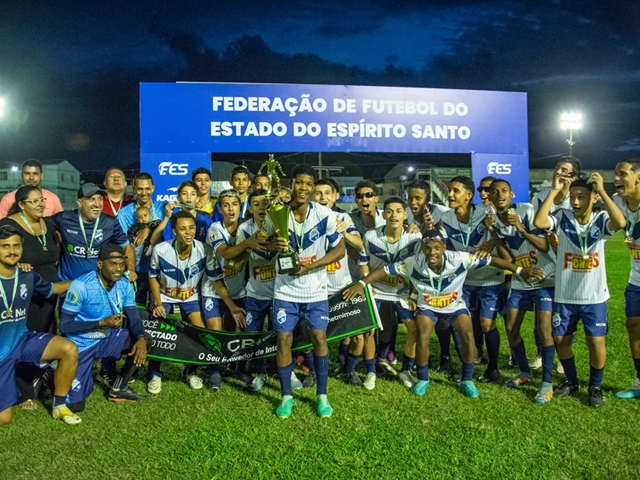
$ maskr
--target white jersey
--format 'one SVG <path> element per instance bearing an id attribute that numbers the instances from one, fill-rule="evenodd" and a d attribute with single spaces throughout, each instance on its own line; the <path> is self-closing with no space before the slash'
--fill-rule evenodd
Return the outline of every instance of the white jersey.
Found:
<path id="1" fill-rule="evenodd" d="M 328 296 L 330 297 L 334 294 L 340 291 L 353 281 L 348 266 L 349 256 L 345 248 L 345 254 L 343 258 L 326 266 L 327 279 L 328 283 Z M 358 229 L 356 229 L 350 216 L 348 213 L 338 212 L 333 211 L 334 214 L 337 220 L 344 222 L 346 225 L 346 233 L 359 235 Z"/>
<path id="2" fill-rule="evenodd" d="M 399 240 L 392 244 L 389 244 L 385 233 L 386 225 L 366 233 L 364 239 L 364 250 L 361 255 L 360 265 L 368 265 L 370 272 L 394 263 L 403 261 L 412 256 L 419 250 L 421 243 L 421 233 L 403 233 Z M 407 290 L 409 286 L 402 275 L 387 275 L 372 284 L 376 298 L 389 301 L 398 301 L 406 297 L 408 293 L 403 296 L 402 292 Z"/>
<path id="3" fill-rule="evenodd" d="M 309 202 L 305 219 L 302 223 L 296 222 L 293 213 L 289 213 L 289 238 L 290 244 L 297 254 L 299 262 L 311 264 L 325 256 L 329 250 L 336 247 L 344 237 L 336 231 L 336 221 L 334 212 L 327 208 L 315 202 Z M 301 276 L 276 273 L 274 299 L 306 304 L 328 299 L 327 276 L 325 268 L 316 268 Z M 265 228 L 268 234 L 275 234 L 275 229 L 270 221 L 265 221 Z"/>
<path id="4" fill-rule="evenodd" d="M 626 220 L 626 226 L 624 230 L 625 239 L 632 239 L 633 241 L 627 242 L 631 256 L 631 268 L 629 282 L 636 286 L 640 286 L 640 207 L 635 211 L 630 210 L 625 199 L 614 193 L 613 199 L 614 203 L 620 208 Z"/>
<path id="5" fill-rule="evenodd" d="M 539 210 L 540 207 L 546 198 L 549 196 L 550 190 L 549 188 L 544 188 L 533 197 L 532 202 L 535 211 Z M 570 199 L 570 195 L 568 193 L 567 195 L 560 204 L 555 204 L 555 199 L 551 206 L 550 213 L 554 213 L 558 210 L 563 209 L 571 209 Z"/>
<path id="6" fill-rule="evenodd" d="M 260 300 L 273 300 L 276 272 L 275 259 L 277 255 L 273 252 L 263 252 L 251 250 L 247 267 L 249 271 L 248 280 L 246 287 L 246 293 L 248 297 Z M 251 219 L 242 223 L 238 228 L 237 235 L 242 242 L 260 230 L 254 219 Z"/>
<path id="7" fill-rule="evenodd" d="M 453 313 L 462 308 L 467 307 L 463 298 L 462 290 L 468 272 L 489 264 L 491 257 L 480 259 L 474 255 L 462 252 L 445 251 L 443 255 L 443 267 L 440 273 L 433 272 L 429 267 L 424 254 L 420 252 L 404 261 L 385 266 L 385 271 L 388 275 L 405 276 L 409 278 L 418 295 L 417 304 L 419 308 L 425 308 L 438 313 Z"/>
<path id="8" fill-rule="evenodd" d="M 237 236 L 230 234 L 224 226 L 223 221 L 212 223 L 207 232 L 207 243 L 211 246 L 214 251 L 214 272 L 210 279 L 205 278 L 203 282 L 202 295 L 207 297 L 220 298 L 210 280 L 218 280 L 223 279 L 231 298 L 235 300 L 245 298 L 246 294 L 245 269 L 245 262 L 237 262 L 233 260 L 227 260 L 217 251 L 223 244 L 232 247 L 236 245 L 236 240 Z M 238 268 L 238 263 L 242 264 Z"/>
<path id="9" fill-rule="evenodd" d="M 373 227 L 366 227 L 362 222 L 359 211 L 356 211 L 349 214 L 357 231 L 363 239 L 366 233 L 371 230 L 384 226 L 386 223 L 382 215 L 382 210 L 376 209 L 375 223 Z M 347 245 L 347 249 L 349 254 L 349 270 L 352 278 L 357 279 L 361 278 L 359 267 L 359 260 L 361 252 L 354 248 Z"/>
<path id="10" fill-rule="evenodd" d="M 451 208 L 441 205 L 428 203 L 428 207 L 433 221 L 434 228 L 436 228 L 440 222 L 443 214 Z M 424 224 L 415 219 L 411 210 L 408 208 L 408 215 L 407 224 L 415 224 L 422 228 Z"/>
<path id="11" fill-rule="evenodd" d="M 559 241 L 557 253 L 556 280 L 554 302 L 572 304 L 588 305 L 601 303 L 609 299 L 609 294 L 606 277 L 604 243 L 613 233 L 610 229 L 608 212 L 604 211 L 593 213 L 586 225 L 579 225 L 575 218 L 573 210 L 562 209 L 549 216 L 551 228 L 558 235 Z"/>
<path id="12" fill-rule="evenodd" d="M 548 253 L 537 249 L 521 234 L 517 231 L 515 226 L 505 224 L 501 221 L 499 216 L 495 213 L 495 230 L 499 237 L 503 239 L 513 256 L 515 265 L 522 268 L 535 267 L 542 269 L 545 275 L 545 279 L 534 286 L 529 284 L 516 275 L 512 276 L 511 288 L 518 290 L 532 290 L 540 288 L 552 287 L 555 283 L 555 258 Z M 512 205 L 519 217 L 522 224 L 531 234 L 543 237 L 547 236 L 545 231 L 534 226 L 533 219 L 535 213 L 532 205 L 528 203 L 517 203 Z"/>
<path id="13" fill-rule="evenodd" d="M 464 223 L 457 220 L 455 210 L 451 209 L 443 213 L 441 220 L 441 230 L 445 236 L 450 242 L 455 251 L 471 253 L 476 253 L 478 245 L 491 240 L 491 235 L 484 223 L 487 212 L 493 214 L 493 207 L 485 205 L 470 205 L 471 210 L 469 218 L 469 223 Z M 504 270 L 491 266 L 471 272 L 467 275 L 466 284 L 472 286 L 491 286 L 503 284 L 505 280 Z M 494 249 L 494 255 L 497 251 Z"/>
<path id="14" fill-rule="evenodd" d="M 213 275 L 213 258 L 212 253 L 204 243 L 194 239 L 190 256 L 183 260 L 179 258 L 175 247 L 176 239 L 159 243 L 153 250 L 150 267 L 149 276 L 157 279 L 160 284 L 161 302 L 174 304 L 189 301 L 199 301 L 200 283 L 206 271 L 207 275 Z"/>

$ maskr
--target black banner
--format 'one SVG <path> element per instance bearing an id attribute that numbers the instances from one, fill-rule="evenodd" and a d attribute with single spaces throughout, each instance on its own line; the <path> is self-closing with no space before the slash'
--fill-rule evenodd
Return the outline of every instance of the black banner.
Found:
<path id="1" fill-rule="evenodd" d="M 192 364 L 206 364 L 250 360 L 254 358 L 274 356 L 277 350 L 277 333 L 272 331 L 264 332 L 221 332 L 197 327 L 182 321 L 179 315 L 169 315 L 166 319 L 152 318 L 150 312 L 145 307 L 139 307 L 144 327 L 151 340 L 148 357 L 153 359 Z M 379 326 L 379 317 L 370 289 L 365 288 L 365 297 L 357 297 L 349 301 L 342 300 L 342 291 L 329 298 L 329 322 L 327 330 L 327 341 L 333 341 L 368 331 Z M 312 347 L 306 321 L 301 318 L 294 331 L 292 351 Z"/>

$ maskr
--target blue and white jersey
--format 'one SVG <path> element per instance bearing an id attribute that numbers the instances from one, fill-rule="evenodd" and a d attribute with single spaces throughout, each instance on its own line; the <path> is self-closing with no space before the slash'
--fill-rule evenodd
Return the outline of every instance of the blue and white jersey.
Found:
<path id="1" fill-rule="evenodd" d="M 427 207 L 428 206 L 433 222 L 434 227 L 438 228 L 437 227 L 441 220 L 443 214 L 451 208 L 441 205 L 428 203 Z M 407 208 L 408 214 L 407 224 L 415 224 L 422 228 L 424 223 L 418 221 L 413 215 L 412 211 Z"/>
<path id="2" fill-rule="evenodd" d="M 491 257 L 481 259 L 472 254 L 461 252 L 445 251 L 443 255 L 443 267 L 440 273 L 433 272 L 429 267 L 426 258 L 422 252 L 403 261 L 385 266 L 385 272 L 389 275 L 408 277 L 418 294 L 417 304 L 419 308 L 425 308 L 438 313 L 452 313 L 466 307 L 462 292 L 467 273 L 475 269 L 489 265 Z"/>
<path id="3" fill-rule="evenodd" d="M 249 196 L 247 195 L 244 202 L 240 202 L 240 206 L 239 219 L 244 219 L 247 215 L 250 206 L 249 201 Z M 212 217 L 214 222 L 223 222 L 223 216 L 219 209 L 221 207 L 218 201 L 214 207 Z"/>
<path id="4" fill-rule="evenodd" d="M 299 262 L 311 264 L 325 256 L 329 250 L 336 247 L 343 238 L 336 230 L 335 214 L 329 209 L 315 202 L 309 202 L 305 219 L 302 223 L 297 222 L 291 212 L 289 216 L 289 240 L 292 247 L 297 253 Z M 316 268 L 301 276 L 276 273 L 274 299 L 298 303 L 310 303 L 328 299 L 327 276 L 325 268 Z M 265 230 L 270 235 L 275 234 L 275 230 L 268 217 L 265 221 Z"/>
<path id="5" fill-rule="evenodd" d="M 129 232 L 129 230 L 136 222 L 136 211 L 139 207 L 137 202 L 122 207 L 119 211 L 117 218 L 124 232 Z M 163 220 L 165 216 L 164 212 L 165 202 L 154 201 L 150 208 L 151 216 L 150 221 L 159 220 Z"/>
<path id="6" fill-rule="evenodd" d="M 80 224 L 80 215 L 78 210 L 60 212 L 52 217 L 50 217 L 52 222 L 59 231 L 62 238 L 61 257 L 58 269 L 60 280 L 73 280 L 96 269 L 99 250 L 104 245 L 110 243 L 125 247 L 129 243 L 125 233 L 115 217 L 102 213 L 95 222 L 82 221 L 84 228 L 84 236 Z"/>
<path id="7" fill-rule="evenodd" d="M 544 188 L 533 197 L 532 201 L 534 212 L 538 210 L 544 201 L 550 194 L 550 188 Z M 568 193 L 567 195 L 560 204 L 555 204 L 555 199 L 551 206 L 550 213 L 554 213 L 561 209 L 571 209 L 570 199 L 570 195 Z"/>
<path id="8" fill-rule="evenodd" d="M 478 245 L 491 240 L 491 235 L 484 223 L 487 213 L 493 214 L 493 207 L 485 205 L 470 205 L 469 223 L 460 222 L 457 218 L 455 210 L 451 209 L 443 213 L 441 220 L 441 229 L 444 235 L 451 243 L 453 250 L 461 252 L 476 253 Z M 472 286 L 490 286 L 503 284 L 505 280 L 505 275 L 503 270 L 489 265 L 488 267 L 471 272 L 467 275 L 466 284 Z"/>
<path id="9" fill-rule="evenodd" d="M 195 218 L 196 228 L 196 234 L 195 239 L 201 242 L 206 242 L 208 229 L 212 225 L 213 221 L 211 215 L 201 210 L 197 210 Z M 166 226 L 163 233 L 163 237 L 164 241 L 173 240 L 175 237 L 172 230 L 171 223 L 167 222 Z M 182 209 L 178 207 L 173 210 L 172 215 Z"/>
<path id="10" fill-rule="evenodd" d="M 629 283 L 636 286 L 640 286 L 640 207 L 634 211 L 630 210 L 625 199 L 614 193 L 613 199 L 614 203 L 620 208 L 626 220 L 626 226 L 624 232 L 625 239 L 629 239 L 633 241 L 627 241 L 627 245 L 630 251 L 631 263 L 631 267 Z"/>
<path id="11" fill-rule="evenodd" d="M 163 242 L 155 246 L 152 255 L 149 276 L 158 280 L 160 284 L 161 303 L 181 303 L 187 301 L 199 301 L 200 283 L 205 271 L 213 276 L 212 255 L 208 247 L 203 243 L 197 240 L 193 241 L 192 249 L 190 255 L 187 259 L 180 259 L 175 246 L 176 240 Z"/>
<path id="12" fill-rule="evenodd" d="M 545 279 L 533 286 L 516 275 L 512 276 L 511 288 L 518 290 L 531 290 L 550 287 L 555 285 L 555 257 L 546 252 L 538 250 L 521 234 L 517 231 L 515 226 L 504 224 L 500 219 L 499 215 L 494 214 L 495 224 L 494 228 L 499 237 L 502 238 L 514 257 L 514 265 L 524 268 L 535 267 L 540 268 L 544 271 Z M 532 205 L 528 203 L 517 203 L 512 205 L 518 215 L 523 225 L 531 234 L 547 238 L 546 231 L 537 228 L 533 223 L 535 213 Z"/>
<path id="13" fill-rule="evenodd" d="M 609 226 L 610 221 L 608 212 L 602 211 L 592 214 L 588 222 L 584 225 L 580 225 L 576 220 L 573 210 L 562 209 L 549 216 L 551 228 L 558 236 L 556 275 L 554 302 L 585 305 L 603 303 L 610 297 L 606 277 L 604 243 L 614 233 Z"/>
<path id="14" fill-rule="evenodd" d="M 0 362 L 11 353 L 21 338 L 28 330 L 26 324 L 27 311 L 30 304 L 33 292 L 48 298 L 53 294 L 53 283 L 43 279 L 36 271 L 26 272 L 17 267 L 14 275 L 9 278 L 0 276 L 0 280 L 7 298 L 0 298 Z M 10 310 L 11 314 L 6 313 Z"/>
<path id="15" fill-rule="evenodd" d="M 383 227 L 386 223 L 382 215 L 382 210 L 376 209 L 375 225 L 370 228 L 365 226 L 362 221 L 360 216 L 360 212 L 356 211 L 349 214 L 356 229 L 363 240 L 365 235 L 368 231 Z M 347 249 L 349 253 L 349 257 L 348 264 L 351 277 L 357 279 L 361 278 L 359 267 L 359 259 L 361 252 L 352 247 L 347 244 Z"/>
<path id="16" fill-rule="evenodd" d="M 348 265 L 349 256 L 345 247 L 345 254 L 342 259 L 326 266 L 328 286 L 328 295 L 329 297 L 345 288 L 352 280 Z M 359 235 L 358 231 L 355 227 L 350 215 L 344 212 L 333 212 L 337 220 L 344 222 L 346 225 L 346 232 L 350 234 L 355 234 Z"/>
<path id="17" fill-rule="evenodd" d="M 97 270 L 83 275 L 72 282 L 67 291 L 62 309 L 66 312 L 72 314 L 77 322 L 97 322 L 113 315 L 123 314 L 125 307 L 136 307 L 135 300 L 135 293 L 132 285 L 124 276 L 108 290 L 102 285 Z M 63 335 L 77 345 L 79 352 L 86 350 L 110 335 L 113 328 L 105 327 L 86 332 Z"/>
<path id="18" fill-rule="evenodd" d="M 219 298 L 210 280 L 216 280 L 223 279 L 230 296 L 234 299 L 244 298 L 246 295 L 245 284 L 245 262 L 237 262 L 234 260 L 226 260 L 217 250 L 223 245 L 230 247 L 236 246 L 237 235 L 229 233 L 222 222 L 215 222 L 209 228 L 207 234 L 207 243 L 214 250 L 213 272 L 209 277 L 203 280 L 202 295 L 210 297 Z M 243 263 L 239 269 L 237 263 Z"/>
<path id="19" fill-rule="evenodd" d="M 360 257 L 360 265 L 368 265 L 370 272 L 394 263 L 403 261 L 417 253 L 420 248 L 422 237 L 420 233 L 409 233 L 403 232 L 399 240 L 392 244 L 388 242 L 385 232 L 386 225 L 366 233 L 363 240 L 364 249 Z M 372 284 L 376 298 L 389 301 L 398 301 L 408 296 L 401 293 L 409 288 L 405 278 L 401 275 L 387 275 L 380 280 Z"/>
<path id="20" fill-rule="evenodd" d="M 272 300 L 274 293 L 276 270 L 275 260 L 276 256 L 275 252 L 267 252 L 251 251 L 247 267 L 249 272 L 246 288 L 246 293 L 248 297 L 260 300 Z M 259 229 L 254 219 L 251 219 L 242 223 L 238 228 L 237 235 L 242 242 L 256 233 Z"/>

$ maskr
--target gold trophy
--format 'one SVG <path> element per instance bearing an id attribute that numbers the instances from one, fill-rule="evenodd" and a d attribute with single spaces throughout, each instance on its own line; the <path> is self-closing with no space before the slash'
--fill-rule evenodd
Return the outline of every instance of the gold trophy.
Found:
<path id="1" fill-rule="evenodd" d="M 284 239 L 289 243 L 290 242 L 289 229 L 289 223 L 291 208 L 280 200 L 279 193 L 281 186 L 279 174 L 283 177 L 285 176 L 279 162 L 275 160 L 274 155 L 270 154 L 269 159 L 262 164 L 258 172 L 261 175 L 266 168 L 265 174 L 268 178 L 268 189 L 267 198 L 270 203 L 267 213 L 274 227 L 277 236 Z M 279 252 L 276 258 L 278 266 L 278 272 L 281 274 L 291 274 L 299 271 L 298 258 L 296 253 L 289 244 L 286 250 Z M 273 184 L 275 181 L 276 193 L 274 194 Z"/>

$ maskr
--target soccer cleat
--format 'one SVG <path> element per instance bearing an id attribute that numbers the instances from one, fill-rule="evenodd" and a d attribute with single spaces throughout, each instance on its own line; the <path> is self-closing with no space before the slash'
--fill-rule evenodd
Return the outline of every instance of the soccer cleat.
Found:
<path id="1" fill-rule="evenodd" d="M 425 396 L 425 395 L 430 383 L 429 380 L 418 380 L 418 382 L 414 385 L 412 390 L 415 395 L 420 396 Z"/>
<path id="2" fill-rule="evenodd" d="M 62 420 L 65 424 L 73 425 L 81 423 L 81 418 L 76 414 L 71 411 L 66 404 L 62 404 L 64 405 L 59 405 L 52 408 L 52 416 L 54 419 L 58 419 Z"/>
<path id="3" fill-rule="evenodd" d="M 290 381 L 291 383 L 291 388 L 294 390 L 299 390 L 303 388 L 303 385 L 294 372 L 292 372 Z"/>
<path id="4" fill-rule="evenodd" d="M 462 381 L 460 384 L 460 388 L 463 393 L 468 397 L 475 398 L 479 397 L 480 393 L 479 391 L 472 380 L 468 380 L 466 381 Z"/>
<path id="5" fill-rule="evenodd" d="M 597 408 L 602 406 L 605 401 L 603 392 L 601 387 L 589 387 L 588 392 L 588 402 L 589 406 Z"/>
<path id="6" fill-rule="evenodd" d="M 450 357 L 446 356 L 444 356 L 440 358 L 440 360 L 439 365 L 437 369 L 437 372 L 447 374 L 450 368 Z"/>
<path id="7" fill-rule="evenodd" d="M 223 382 L 221 374 L 219 372 L 215 372 L 210 374 L 209 381 L 209 387 L 212 392 L 221 392 L 223 389 Z"/>
<path id="8" fill-rule="evenodd" d="M 488 368 L 479 378 L 478 376 L 478 381 L 481 383 L 492 383 L 497 382 L 500 378 L 500 374 L 499 370 L 495 369 L 489 370 Z"/>
<path id="9" fill-rule="evenodd" d="M 460 383 L 462 379 L 462 374 L 459 372 L 452 372 L 449 376 L 450 380 L 456 383 Z"/>
<path id="10" fill-rule="evenodd" d="M 334 370 L 333 372 L 334 376 L 341 376 L 344 372 L 345 367 L 344 363 L 338 363 L 338 364 Z"/>
<path id="11" fill-rule="evenodd" d="M 394 377 L 397 376 L 397 372 L 392 366 L 389 362 L 388 360 L 378 358 L 377 361 L 377 365 L 378 367 L 385 375 Z"/>
<path id="12" fill-rule="evenodd" d="M 367 373 L 367 374 L 363 383 L 364 388 L 371 391 L 375 388 L 376 380 L 377 378 L 375 373 L 371 372 Z"/>
<path id="13" fill-rule="evenodd" d="M 363 386 L 363 382 L 355 372 L 350 372 L 352 373 L 344 374 L 343 379 L 345 383 L 354 387 L 361 387 Z"/>
<path id="14" fill-rule="evenodd" d="M 159 376 L 154 375 L 147 384 L 147 392 L 155 395 L 160 393 L 162 389 L 162 378 Z"/>
<path id="15" fill-rule="evenodd" d="M 640 379 L 636 379 L 634 383 L 626 389 L 622 391 L 616 393 L 616 397 L 621 399 L 638 398 L 640 397 Z"/>
<path id="16" fill-rule="evenodd" d="M 282 418 L 288 418 L 291 414 L 294 403 L 293 397 L 289 396 L 283 396 L 281 401 L 276 410 L 277 417 Z"/>
<path id="17" fill-rule="evenodd" d="M 118 390 L 110 389 L 107 395 L 108 401 L 117 403 L 124 402 L 135 402 L 145 400 L 147 396 L 137 393 L 128 386 L 125 387 Z"/>
<path id="18" fill-rule="evenodd" d="M 316 384 L 316 376 L 315 372 L 310 371 L 302 383 L 303 388 L 311 388 L 315 386 Z"/>
<path id="19" fill-rule="evenodd" d="M 109 372 L 102 372 L 102 371 L 96 375 L 95 380 L 98 384 L 102 386 L 103 388 L 110 389 L 116 379 L 117 375 Z"/>
<path id="20" fill-rule="evenodd" d="M 316 410 L 319 417 L 323 418 L 327 418 L 331 416 L 333 412 L 333 410 L 328 400 L 327 395 L 318 395 L 316 399 Z"/>
<path id="21" fill-rule="evenodd" d="M 415 384 L 415 382 L 413 378 L 412 377 L 411 371 L 407 370 L 403 370 L 398 374 L 398 378 L 403 385 L 407 388 L 413 388 Z"/>
<path id="22" fill-rule="evenodd" d="M 564 375 L 565 371 L 564 372 L 564 368 L 561 362 L 559 361 L 556 369 L 557 373 L 561 375 Z"/>
<path id="23" fill-rule="evenodd" d="M 549 403 L 553 397 L 554 394 L 553 385 L 550 383 L 543 382 L 540 391 L 536 394 L 535 401 L 538 403 Z"/>
<path id="24" fill-rule="evenodd" d="M 512 352 L 509 358 L 508 364 L 510 367 L 517 366 L 517 361 L 513 353 Z"/>
<path id="25" fill-rule="evenodd" d="M 187 376 L 186 381 L 190 388 L 195 390 L 202 389 L 204 384 L 202 379 L 197 375 L 193 374 Z M 221 387 L 220 390 L 222 389 Z"/>
<path id="26" fill-rule="evenodd" d="M 532 376 L 530 372 L 520 372 L 510 379 L 504 382 L 504 386 L 511 388 L 519 388 L 527 384 L 532 382 Z"/>
<path id="27" fill-rule="evenodd" d="M 542 357 L 539 355 L 529 361 L 529 367 L 534 370 L 537 370 L 542 368 Z"/>
<path id="28" fill-rule="evenodd" d="M 398 361 L 394 352 L 393 351 L 389 351 L 387 357 L 388 360 L 391 365 L 397 365 Z"/>
<path id="29" fill-rule="evenodd" d="M 474 364 L 487 364 L 487 360 L 484 354 L 483 350 L 479 349 L 478 348 L 476 356 L 474 360 Z"/>
<path id="30" fill-rule="evenodd" d="M 252 392 L 257 392 L 262 389 L 262 388 L 266 382 L 267 378 L 268 377 L 264 374 L 258 374 L 257 376 L 253 378 L 252 382 L 248 385 L 248 389 Z"/>
<path id="31" fill-rule="evenodd" d="M 555 389 L 554 394 L 556 397 L 560 398 L 572 395 L 579 390 L 579 385 L 574 384 L 569 382 L 568 380 L 565 380 Z"/>

